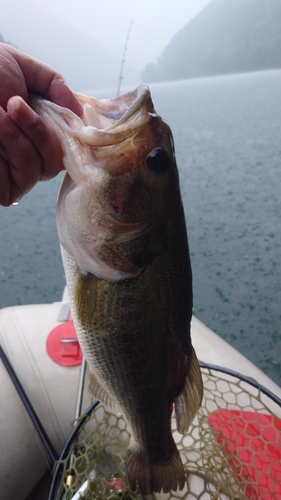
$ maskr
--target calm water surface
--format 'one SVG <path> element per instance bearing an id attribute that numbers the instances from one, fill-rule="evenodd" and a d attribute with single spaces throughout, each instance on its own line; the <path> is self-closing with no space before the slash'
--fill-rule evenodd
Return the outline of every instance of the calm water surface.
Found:
<path id="1" fill-rule="evenodd" d="M 281 70 L 210 78 L 151 85 L 152 96 L 158 112 L 173 129 L 188 231 L 194 279 L 194 314 L 207 325 L 244 354 L 281 385 L 281 235 L 280 227 L 281 207 Z M 0 208 L 1 237 L 0 242 L 0 307 L 18 304 L 49 302 L 59 300 L 64 286 L 64 278 L 55 226 L 55 203 L 62 175 L 54 180 L 37 185 L 16 207 Z M 97 97 L 113 97 L 114 93 L 97 93 Z"/>

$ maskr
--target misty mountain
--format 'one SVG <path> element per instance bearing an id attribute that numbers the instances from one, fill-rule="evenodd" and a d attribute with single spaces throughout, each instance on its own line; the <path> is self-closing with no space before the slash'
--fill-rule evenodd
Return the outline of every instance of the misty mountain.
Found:
<path id="1" fill-rule="evenodd" d="M 61 72 L 70 87 L 74 90 L 82 92 L 99 89 L 112 88 L 117 88 L 120 70 L 122 54 L 115 54 L 113 41 L 111 50 L 107 50 L 98 39 L 68 24 L 46 10 L 26 0 L 21 3 L 16 0 L 9 0 L 1 11 L 0 26 L 0 32 L 6 40 L 10 39 L 17 48 L 40 60 Z M 140 79 L 139 73 L 127 63 L 124 68 L 124 85 L 135 85 L 139 83 Z M 93 33 L 94 31 L 94 19 L 93 21 Z"/>
<path id="2" fill-rule="evenodd" d="M 149 64 L 142 74 L 142 80 L 147 82 L 173 80 L 222 74 L 244 72 L 276 68 L 281 68 L 281 0 L 214 0 L 205 8 L 182 29 L 175 35 L 163 52 L 157 64 Z"/>

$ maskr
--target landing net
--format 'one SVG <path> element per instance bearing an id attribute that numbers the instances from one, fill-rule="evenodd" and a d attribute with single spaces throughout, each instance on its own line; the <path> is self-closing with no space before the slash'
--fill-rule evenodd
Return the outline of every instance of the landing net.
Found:
<path id="1" fill-rule="evenodd" d="M 168 494 L 159 493 L 149 496 L 154 500 L 206 500 L 210 499 L 233 500 L 281 500 L 281 400 L 252 380 L 237 373 L 210 365 L 201 364 L 204 387 L 204 398 L 197 416 L 186 435 L 181 435 L 177 432 L 174 417 L 172 422 L 174 439 L 180 452 L 187 479 L 185 488 L 181 491 L 173 491 Z M 124 419 L 106 411 L 102 405 L 98 405 L 81 428 L 78 439 L 74 432 L 70 447 L 58 463 L 49 500 L 107 500 L 142 500 L 142 495 L 137 492 L 131 492 L 126 485 L 124 466 L 124 457 L 130 438 L 130 433 Z"/>

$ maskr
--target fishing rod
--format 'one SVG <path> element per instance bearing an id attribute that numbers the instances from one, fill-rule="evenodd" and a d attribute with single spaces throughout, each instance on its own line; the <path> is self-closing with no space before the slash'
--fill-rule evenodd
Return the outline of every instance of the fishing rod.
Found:
<path id="1" fill-rule="evenodd" d="M 121 82 L 123 78 L 123 69 L 125 61 L 125 56 L 128 45 L 128 42 L 130 34 L 132 24 L 132 20 L 129 25 L 129 26 L 126 39 L 125 42 L 124 48 L 123 55 L 121 63 L 120 75 L 119 78 L 117 90 L 117 98 L 120 94 Z"/>

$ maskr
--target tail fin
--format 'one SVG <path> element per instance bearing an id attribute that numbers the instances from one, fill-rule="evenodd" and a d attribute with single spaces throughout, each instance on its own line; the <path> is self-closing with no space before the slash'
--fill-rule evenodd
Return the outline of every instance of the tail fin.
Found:
<path id="1" fill-rule="evenodd" d="M 177 428 L 178 432 L 182 434 L 186 433 L 197 412 L 198 409 L 201 404 L 203 395 L 203 383 L 199 364 L 194 349 L 192 348 L 189 371 L 186 377 L 185 384 L 182 391 L 176 399 L 174 403 Z"/>
<path id="2" fill-rule="evenodd" d="M 155 460 L 150 460 L 145 453 L 137 452 L 129 448 L 126 453 L 125 461 L 126 469 L 127 482 L 131 490 L 134 491 L 139 487 L 140 492 L 144 495 L 146 495 L 163 490 L 164 493 L 179 489 L 182 490 L 185 484 L 185 475 L 180 455 L 175 444 L 171 454 L 166 458 Z"/>

